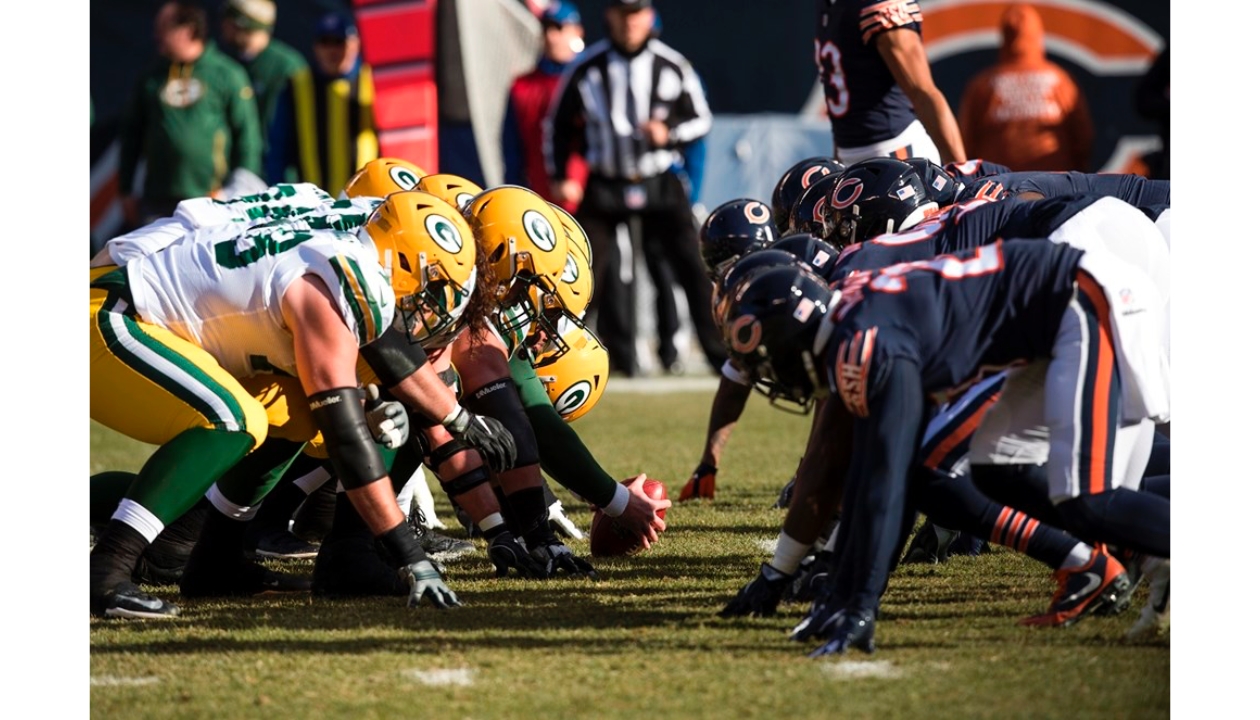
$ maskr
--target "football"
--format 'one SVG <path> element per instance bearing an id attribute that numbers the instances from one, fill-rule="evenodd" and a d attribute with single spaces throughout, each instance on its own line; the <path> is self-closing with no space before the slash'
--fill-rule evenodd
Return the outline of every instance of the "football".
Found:
<path id="1" fill-rule="evenodd" d="M 623 556 L 632 554 L 642 549 L 637 537 L 630 533 L 624 532 L 614 519 L 607 516 L 598 508 L 593 515 L 590 531 L 590 551 L 592 556 L 600 557 Z M 644 483 L 643 488 L 648 497 L 657 500 L 662 500 L 668 497 L 667 490 L 662 482 L 649 478 Z M 663 520 L 666 511 L 662 509 L 656 512 Z M 632 480 L 624 480 L 623 484 L 629 484 Z"/>

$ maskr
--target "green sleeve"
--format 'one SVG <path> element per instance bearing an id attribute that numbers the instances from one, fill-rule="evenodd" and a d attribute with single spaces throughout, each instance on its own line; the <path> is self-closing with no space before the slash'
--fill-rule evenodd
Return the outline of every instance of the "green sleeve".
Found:
<path id="1" fill-rule="evenodd" d="M 538 443 L 542 469 L 563 486 L 600 507 L 606 506 L 614 498 L 617 482 L 598 463 L 573 429 L 556 411 L 530 363 L 514 356 L 509 362 L 512 378 L 518 389 L 522 402 Z"/>
<path id="2" fill-rule="evenodd" d="M 233 80 L 229 85 L 231 94 L 227 101 L 228 113 L 228 122 L 232 139 L 232 158 L 231 169 L 242 168 L 262 177 L 262 160 L 263 144 L 260 118 L 253 90 L 247 75 L 241 70 L 230 74 Z"/>

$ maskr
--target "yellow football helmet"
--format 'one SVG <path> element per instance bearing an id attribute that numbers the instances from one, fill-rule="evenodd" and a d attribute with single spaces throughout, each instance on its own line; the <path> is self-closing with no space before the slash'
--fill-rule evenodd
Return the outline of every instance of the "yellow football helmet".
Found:
<path id="1" fill-rule="evenodd" d="M 607 350 L 591 330 L 581 325 L 575 325 L 565 333 L 564 343 L 570 349 L 561 355 L 545 354 L 539 357 L 535 364 L 538 369 L 538 376 L 558 413 L 569 423 L 588 413 L 598 402 L 604 392 L 608 380 L 609 362 Z"/>
<path id="2" fill-rule="evenodd" d="M 453 335 L 476 287 L 476 248 L 472 233 L 463 217 L 439 197 L 419 190 L 394 192 L 374 211 L 360 232 L 368 236 L 377 250 L 382 265 L 390 275 L 397 306 L 396 320 L 412 339 L 426 347 L 437 347 Z"/>
<path id="3" fill-rule="evenodd" d="M 427 176 L 420 181 L 418 188 L 438 196 L 461 212 L 465 209 L 475 196 L 483 192 L 483 188 L 464 178 L 456 175 L 439 173 L 434 175 Z"/>
<path id="4" fill-rule="evenodd" d="M 580 257 L 585 259 L 588 269 L 593 269 L 593 256 L 589 238 L 575 218 L 560 206 L 553 203 L 551 205 L 563 227 L 569 235 L 571 252 L 576 250 Z"/>
<path id="5" fill-rule="evenodd" d="M 553 328 L 559 320 L 559 315 L 564 315 L 574 322 L 579 322 L 584 315 L 591 301 L 593 292 L 593 275 L 587 262 L 582 256 L 572 235 L 568 236 L 568 249 L 564 269 L 555 280 L 556 290 L 555 295 L 546 295 L 542 298 L 544 313 L 550 320 Z"/>
<path id="6" fill-rule="evenodd" d="M 343 198 L 368 197 L 385 197 L 394 192 L 414 189 L 426 173 L 422 168 L 406 160 L 390 157 L 381 157 L 370 161 L 351 177 L 342 194 Z"/>
<path id="7" fill-rule="evenodd" d="M 564 271 L 568 247 L 567 236 L 550 205 L 536 193 L 523 187 L 507 185 L 489 189 L 476 196 L 463 212 L 478 244 L 478 250 L 489 267 L 496 301 L 502 311 L 495 316 L 502 334 L 515 335 L 528 326 L 537 324 L 547 307 L 559 308 L 562 304 L 556 296 L 558 278 Z"/>

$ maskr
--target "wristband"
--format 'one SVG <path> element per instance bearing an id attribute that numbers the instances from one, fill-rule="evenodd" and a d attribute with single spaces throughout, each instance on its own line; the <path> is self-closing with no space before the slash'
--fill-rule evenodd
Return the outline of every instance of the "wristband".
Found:
<path id="1" fill-rule="evenodd" d="M 808 553 L 813 544 L 808 543 L 802 543 L 790 537 L 785 531 L 781 531 L 776 545 L 776 549 L 773 557 L 769 564 L 774 569 L 786 575 L 793 575 L 797 570 L 802 560 Z"/>
<path id="2" fill-rule="evenodd" d="M 614 491 L 614 495 L 607 505 L 602 508 L 603 513 L 611 517 L 618 517 L 622 515 L 628 505 L 630 498 L 630 492 L 626 486 L 620 483 L 616 483 L 616 487 Z"/>

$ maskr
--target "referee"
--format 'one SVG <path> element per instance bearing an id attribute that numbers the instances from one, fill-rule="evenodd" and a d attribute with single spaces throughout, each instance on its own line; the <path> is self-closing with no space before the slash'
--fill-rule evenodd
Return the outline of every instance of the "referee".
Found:
<path id="1" fill-rule="evenodd" d="M 630 377 L 637 374 L 632 276 L 634 261 L 626 233 L 619 243 L 618 226 L 638 217 L 644 238 L 655 237 L 677 281 L 684 291 L 696 334 L 712 368 L 718 371 L 727 356 L 711 315 L 711 284 L 704 272 L 687 188 L 671 168 L 679 158 L 678 148 L 707 134 L 713 121 L 695 72 L 683 56 L 651 36 L 655 15 L 650 0 L 611 0 L 605 14 L 610 38 L 594 44 L 571 65 L 559 82 L 543 128 L 544 158 L 556 198 L 579 204 L 575 217 L 591 239 L 594 267 L 594 292 L 590 310 L 597 314 L 597 332 L 609 351 L 611 369 Z M 591 170 L 585 187 L 564 173 L 571 153 L 582 151 Z"/>

